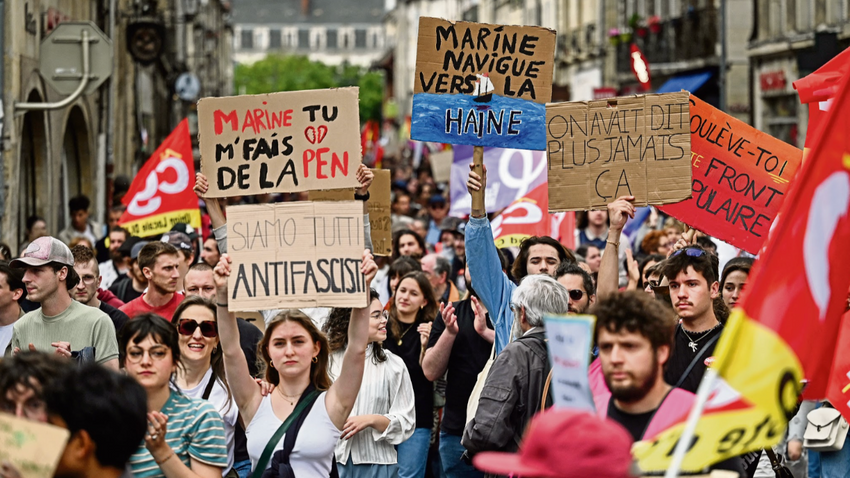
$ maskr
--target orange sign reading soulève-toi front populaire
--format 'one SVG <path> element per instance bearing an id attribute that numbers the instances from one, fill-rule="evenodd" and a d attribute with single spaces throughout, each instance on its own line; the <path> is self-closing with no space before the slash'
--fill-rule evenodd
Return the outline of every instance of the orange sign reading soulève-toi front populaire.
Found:
<path id="1" fill-rule="evenodd" d="M 802 162 L 802 151 L 738 120 L 691 95 L 690 100 L 691 159 L 693 198 L 678 203 L 659 206 L 659 209 L 703 232 L 752 253 L 758 253 L 779 210 L 789 186 Z"/>

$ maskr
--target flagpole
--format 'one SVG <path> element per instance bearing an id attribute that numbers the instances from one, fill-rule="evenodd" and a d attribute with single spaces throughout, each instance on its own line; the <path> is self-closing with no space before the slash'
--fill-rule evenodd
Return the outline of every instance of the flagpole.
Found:
<path id="1" fill-rule="evenodd" d="M 714 383 L 718 375 L 717 369 L 711 367 L 707 368 L 698 388 L 695 402 L 690 412 L 683 432 L 677 443 L 672 460 L 665 474 L 665 478 L 676 478 L 680 471 L 683 461 L 692 441 L 700 418 L 703 412 Z"/>

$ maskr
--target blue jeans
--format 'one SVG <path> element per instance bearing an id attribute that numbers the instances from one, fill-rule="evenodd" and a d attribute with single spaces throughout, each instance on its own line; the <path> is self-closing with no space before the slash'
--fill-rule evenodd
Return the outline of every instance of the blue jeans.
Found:
<path id="1" fill-rule="evenodd" d="M 484 473 L 476 469 L 461 459 L 465 449 L 461 444 L 461 436 L 447 434 L 441 431 L 440 436 L 439 450 L 444 472 L 447 478 L 484 478 Z"/>
<path id="2" fill-rule="evenodd" d="M 833 452 L 820 452 L 821 478 L 850 478 L 850 436 L 846 442 L 841 450 Z"/>
<path id="3" fill-rule="evenodd" d="M 431 430 L 428 428 L 416 428 L 412 436 L 407 440 L 397 446 L 398 458 L 398 466 L 399 478 L 424 478 L 430 445 Z"/>
<path id="4" fill-rule="evenodd" d="M 248 478 L 251 473 L 251 463 L 250 458 L 249 460 L 239 461 L 234 463 L 233 468 L 237 473 L 240 478 Z"/>

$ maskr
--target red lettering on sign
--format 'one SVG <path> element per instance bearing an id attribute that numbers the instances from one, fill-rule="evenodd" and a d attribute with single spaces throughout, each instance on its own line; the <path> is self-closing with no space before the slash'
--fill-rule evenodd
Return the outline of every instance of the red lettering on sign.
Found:
<path id="1" fill-rule="evenodd" d="M 216 135 L 222 134 L 223 130 L 223 121 L 230 123 L 233 131 L 238 131 L 238 116 L 235 110 L 230 112 L 231 113 L 226 114 L 219 110 L 215 110 L 213 114 L 214 118 L 214 122 L 215 132 Z"/>

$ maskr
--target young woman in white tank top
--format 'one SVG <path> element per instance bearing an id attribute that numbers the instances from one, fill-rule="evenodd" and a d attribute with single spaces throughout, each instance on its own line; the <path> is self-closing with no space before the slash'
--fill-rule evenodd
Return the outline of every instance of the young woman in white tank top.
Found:
<path id="1" fill-rule="evenodd" d="M 275 390 L 265 398 L 250 375 L 245 357 L 241 350 L 235 315 L 227 311 L 227 281 L 231 271 L 231 260 L 225 253 L 214 270 L 217 290 L 218 323 L 224 355 L 226 375 L 241 416 L 246 426 L 247 447 L 254 469 L 267 443 L 280 425 L 291 413 L 305 390 L 311 385 L 321 392 L 305 419 L 288 460 L 296 477 L 326 477 L 330 474 L 334 448 L 357 397 L 363 375 L 369 331 L 369 307 L 353 309 L 348 334 L 349 346 L 344 357 L 340 378 L 332 384 L 328 374 L 329 349 L 326 337 L 318 330 L 309 317 L 297 310 L 285 310 L 267 325 L 263 339 L 259 346 L 259 353 L 265 369 L 264 380 L 276 386 Z M 367 249 L 364 253 L 360 272 L 365 276 L 366 296 L 377 269 L 371 254 Z M 282 449 L 283 437 L 275 447 L 275 451 Z"/>

